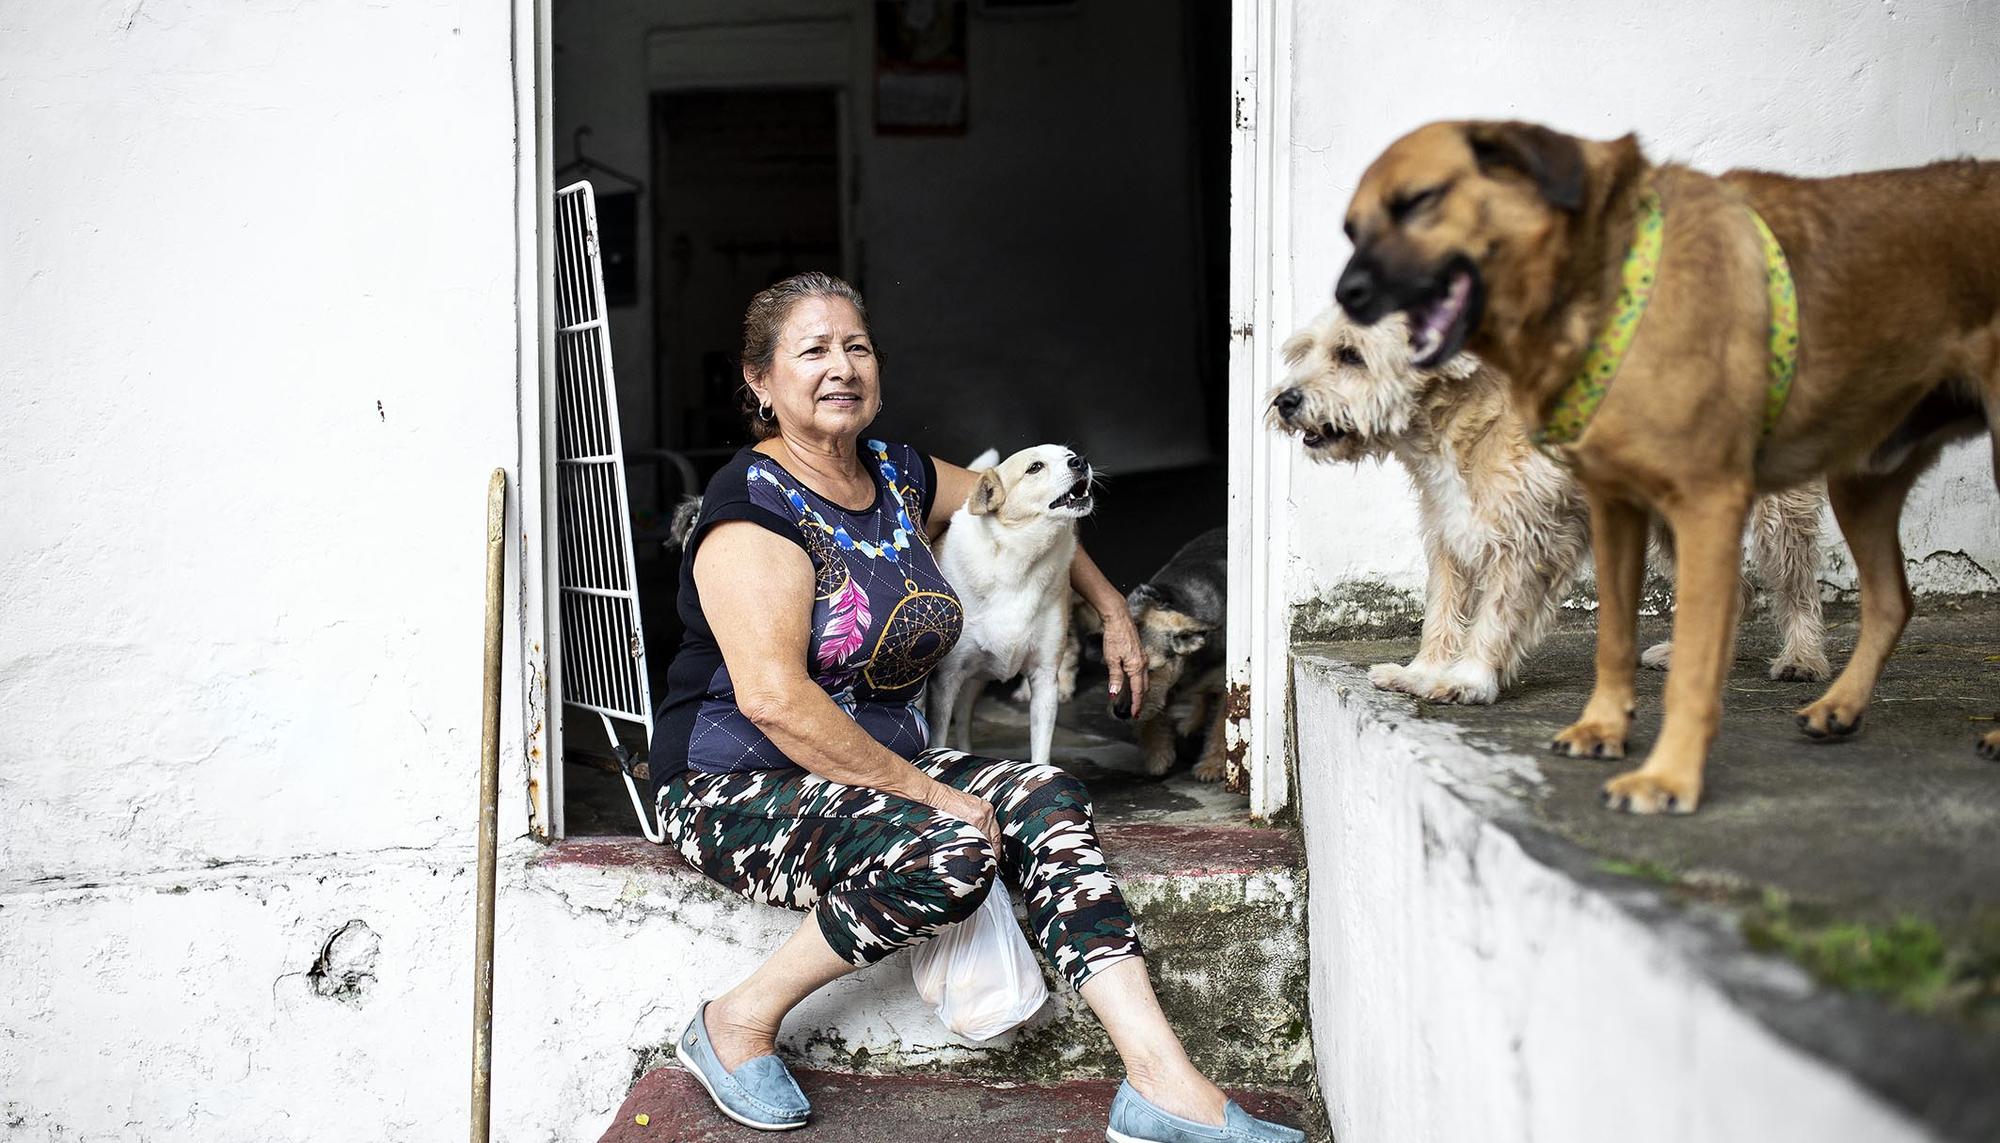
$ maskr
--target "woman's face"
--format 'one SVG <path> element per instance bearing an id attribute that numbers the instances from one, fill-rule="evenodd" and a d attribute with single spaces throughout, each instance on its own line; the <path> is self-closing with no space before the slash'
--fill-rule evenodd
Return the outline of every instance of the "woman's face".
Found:
<path id="1" fill-rule="evenodd" d="M 794 304 L 780 333 L 770 368 L 763 376 L 746 376 L 746 381 L 761 402 L 768 404 L 783 430 L 789 434 L 854 439 L 874 420 L 881 406 L 876 357 L 863 321 L 853 306 L 843 298 L 814 296 Z"/>

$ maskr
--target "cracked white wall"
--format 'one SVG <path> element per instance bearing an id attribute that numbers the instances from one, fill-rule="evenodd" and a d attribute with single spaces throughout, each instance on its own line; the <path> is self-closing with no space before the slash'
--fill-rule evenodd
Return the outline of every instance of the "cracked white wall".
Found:
<path id="1" fill-rule="evenodd" d="M 1714 0 L 1643 4 L 1589 0 L 1443 0 L 1426 4 L 1294 5 L 1290 305 L 1298 323 L 1329 303 L 1332 282 L 1350 251 L 1340 225 L 1360 172 L 1394 138 L 1420 123 L 1439 118 L 1521 118 L 1600 138 L 1637 130 L 1651 157 L 1687 162 L 1711 172 L 1744 165 L 1813 176 L 1965 156 L 2000 158 L 1999 9 L 1942 0 L 1782 0 L 1753 4 Z M 1294 454 L 1290 598 L 1338 597 L 1356 581 L 1421 595 L 1425 575 L 1412 494 L 1399 465 L 1314 466 Z M 1955 446 L 1913 492 L 1901 529 L 1917 591 L 2000 590 L 2000 508 L 1985 442 Z M 1824 579 L 1832 589 L 1853 589 L 1853 567 L 1828 515 Z"/>

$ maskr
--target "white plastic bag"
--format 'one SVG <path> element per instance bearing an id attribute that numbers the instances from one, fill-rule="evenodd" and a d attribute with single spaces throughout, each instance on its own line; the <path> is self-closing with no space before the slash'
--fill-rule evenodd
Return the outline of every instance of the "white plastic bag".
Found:
<path id="1" fill-rule="evenodd" d="M 1047 999 L 1047 990 L 1038 964 L 1014 916 L 1011 901 L 1003 884 L 997 878 L 981 907 L 967 920 L 946 927 L 935 938 L 913 949 L 913 976 L 921 998 L 936 1009 L 943 1023 L 953 1032 L 972 1041 L 984 1041 L 1014 1028 L 1032 1018 Z"/>

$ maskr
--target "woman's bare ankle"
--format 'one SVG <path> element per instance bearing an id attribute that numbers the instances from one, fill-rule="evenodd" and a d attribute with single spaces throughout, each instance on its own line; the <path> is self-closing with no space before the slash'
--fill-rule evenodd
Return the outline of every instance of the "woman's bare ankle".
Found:
<path id="1" fill-rule="evenodd" d="M 1222 1126 L 1227 1096 L 1212 1082 L 1189 1065 L 1170 1069 L 1133 1069 L 1128 1072 L 1127 1080 L 1146 1100 L 1162 1110 L 1185 1119 L 1213 1126 Z"/>
<path id="2" fill-rule="evenodd" d="M 762 1055 L 775 1054 L 776 1025 L 767 1027 L 756 1020 L 742 1018 L 729 1005 L 729 997 L 725 995 L 709 1002 L 704 1010 L 704 1025 L 717 1056 L 726 1072 L 734 1072 L 747 1061 Z"/>

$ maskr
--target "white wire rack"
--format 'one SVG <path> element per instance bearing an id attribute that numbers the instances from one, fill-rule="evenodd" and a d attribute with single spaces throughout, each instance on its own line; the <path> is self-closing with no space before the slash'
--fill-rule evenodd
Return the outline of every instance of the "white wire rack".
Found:
<path id="1" fill-rule="evenodd" d="M 635 781 L 633 768 L 651 746 L 651 704 L 637 594 L 633 540 L 605 306 L 593 189 L 588 181 L 571 184 L 556 193 L 555 276 L 556 451 L 562 691 L 565 705 L 597 714 L 622 774 L 643 833 L 657 844 L 664 836 Z M 622 744 L 616 723 L 637 724 L 647 749 L 638 755 Z"/>

